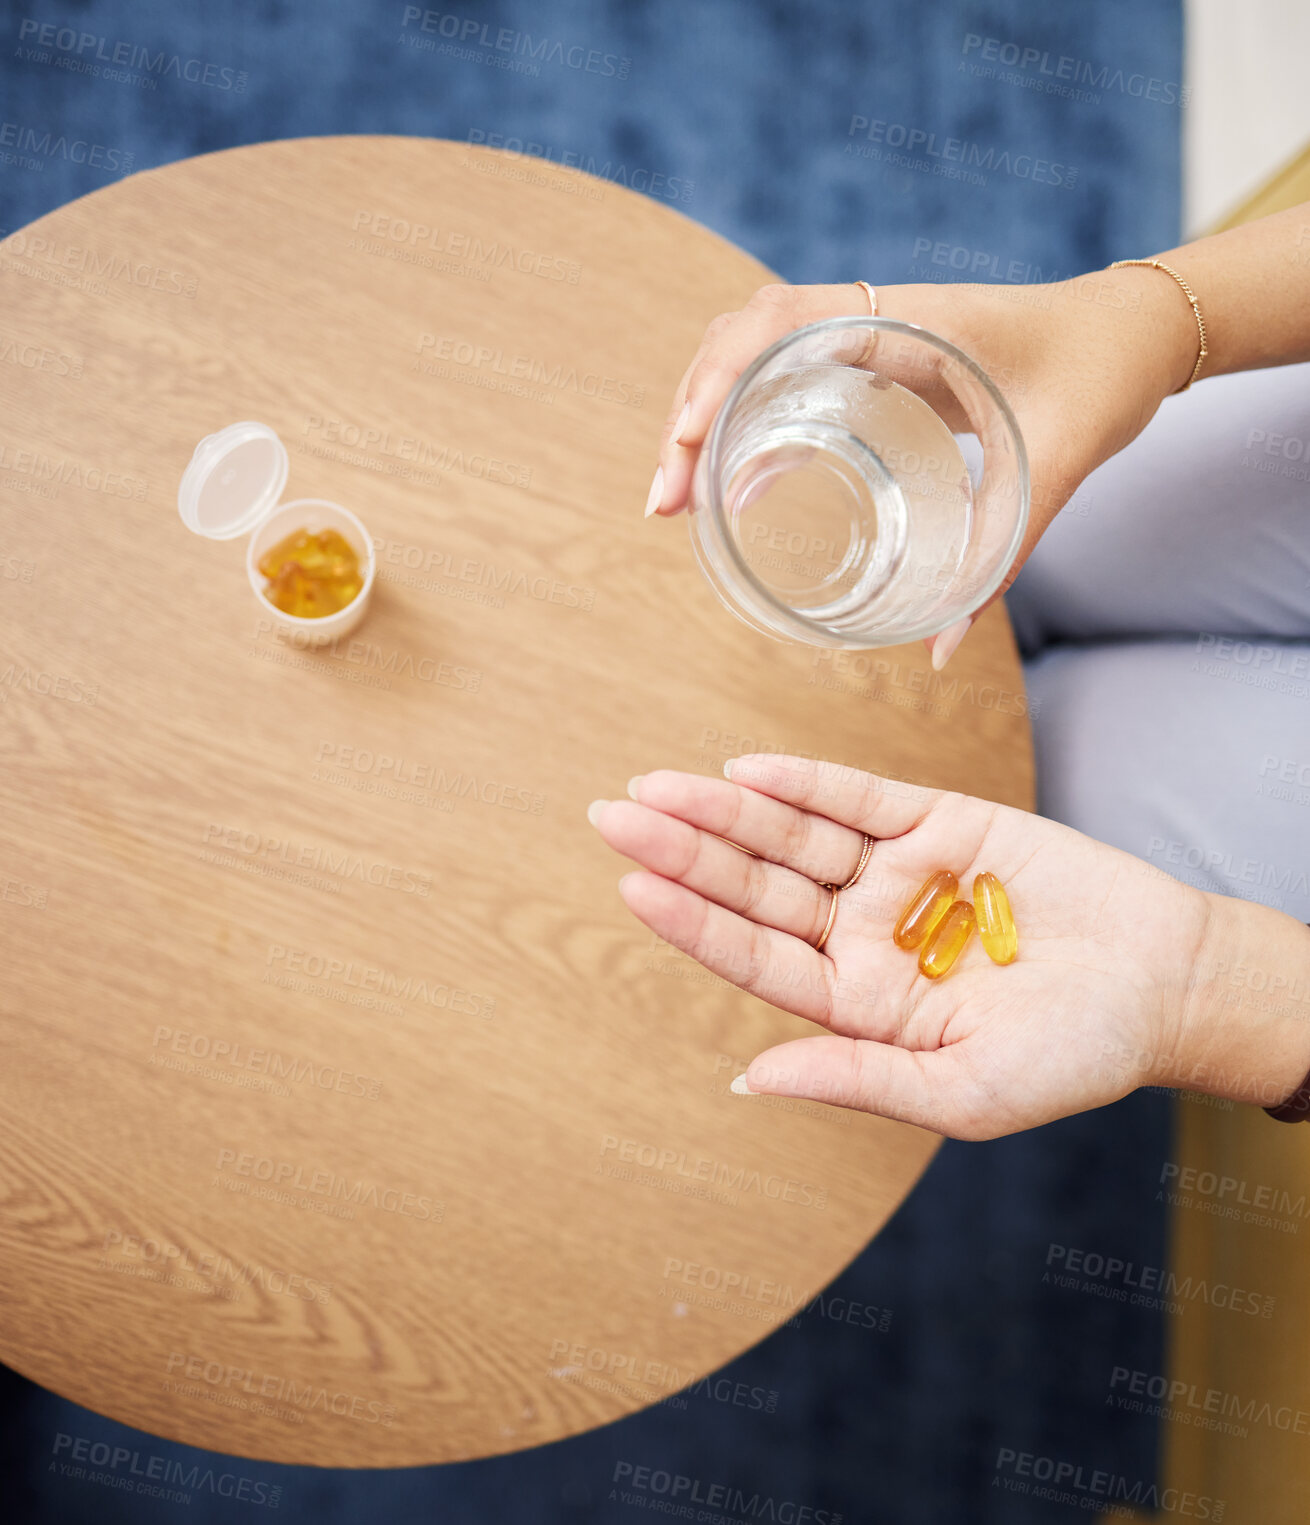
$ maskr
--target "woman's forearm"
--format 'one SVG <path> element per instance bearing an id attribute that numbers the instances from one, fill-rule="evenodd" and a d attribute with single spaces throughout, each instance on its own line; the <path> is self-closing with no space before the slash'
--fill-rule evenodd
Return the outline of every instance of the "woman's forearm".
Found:
<path id="1" fill-rule="evenodd" d="M 1205 323 L 1208 354 L 1198 378 L 1310 360 L 1310 203 L 1154 255 L 1177 271 L 1192 288 Z M 1181 388 L 1190 375 L 1198 353 L 1198 329 L 1190 305 L 1178 284 L 1164 271 L 1137 266 L 1106 272 L 1126 287 L 1155 319 L 1154 331 L 1169 348 L 1171 372 Z"/>
<path id="2" fill-rule="evenodd" d="M 1282 912 L 1230 896 L 1206 895 L 1210 913 L 1208 934 L 1190 975 L 1185 1012 L 1177 1053 L 1169 1058 L 1167 1084 L 1265 1106 L 1278 1106 L 1296 1091 L 1310 1071 L 1310 929 Z"/>

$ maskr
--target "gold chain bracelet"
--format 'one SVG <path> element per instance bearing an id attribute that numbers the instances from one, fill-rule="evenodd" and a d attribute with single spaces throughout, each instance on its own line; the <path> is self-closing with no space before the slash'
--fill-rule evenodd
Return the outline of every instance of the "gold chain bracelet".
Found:
<path id="1" fill-rule="evenodd" d="M 1177 392 L 1186 392 L 1197 378 L 1208 353 L 1206 328 L 1195 294 L 1190 286 L 1180 273 L 1159 259 L 1130 259 L 1115 261 L 1107 268 L 1112 269 L 1130 266 L 1147 266 L 1156 268 L 1171 276 L 1181 289 L 1190 305 L 1197 323 L 1200 345 L 1195 365 L 1188 381 Z"/>

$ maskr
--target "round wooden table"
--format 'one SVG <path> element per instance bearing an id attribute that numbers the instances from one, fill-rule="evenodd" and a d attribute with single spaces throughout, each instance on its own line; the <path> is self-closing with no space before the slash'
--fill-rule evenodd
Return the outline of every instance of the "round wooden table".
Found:
<path id="1" fill-rule="evenodd" d="M 721 609 L 695 566 L 684 523 L 641 518 L 667 398 L 707 321 L 771 277 L 759 263 L 663 205 L 581 174 L 449 142 L 352 136 L 238 148 L 137 175 L 65 207 L 0 243 L 5 431 L 0 450 L 0 960 L 0 1357 L 38 1383 L 115 1419 L 199 1446 L 294 1464 L 396 1466 L 478 1457 L 541 1444 L 616 1419 L 721 1366 L 800 1308 L 855 1256 L 905 1197 L 939 1141 L 917 1127 L 810 1104 L 741 1102 L 726 1087 L 756 1051 L 810 1027 L 735 990 L 653 939 L 618 900 L 619 863 L 584 822 L 585 805 L 655 765 L 716 772 L 741 749 L 795 750 L 1029 806 L 1032 765 L 1021 674 L 999 605 L 937 680 L 919 648 L 835 657 L 758 638 Z M 245 581 L 245 540 L 203 540 L 178 518 L 177 483 L 200 438 L 240 418 L 271 425 L 291 454 L 285 498 L 331 498 L 358 513 L 378 544 L 379 583 L 364 624 L 327 651 L 309 651 L 271 630 Z"/>

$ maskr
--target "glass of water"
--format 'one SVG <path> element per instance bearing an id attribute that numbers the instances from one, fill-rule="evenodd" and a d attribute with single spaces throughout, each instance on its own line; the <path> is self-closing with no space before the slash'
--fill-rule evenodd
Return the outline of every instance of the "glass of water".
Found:
<path id="1" fill-rule="evenodd" d="M 827 320 L 795 331 L 768 348 L 740 377 L 721 409 L 700 454 L 692 485 L 689 520 L 692 540 L 703 571 L 725 606 L 751 626 L 775 638 L 828 647 L 869 648 L 907 643 L 938 633 L 976 609 L 998 589 L 1020 549 L 1029 510 L 1029 476 L 1024 446 L 1013 414 L 993 381 L 959 348 L 919 326 L 890 319 L 853 317 Z"/>

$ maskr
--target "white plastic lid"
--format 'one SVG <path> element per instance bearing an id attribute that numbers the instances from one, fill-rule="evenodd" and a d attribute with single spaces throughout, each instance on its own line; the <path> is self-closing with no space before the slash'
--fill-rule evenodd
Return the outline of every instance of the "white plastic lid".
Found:
<path id="1" fill-rule="evenodd" d="M 178 487 L 178 507 L 181 518 L 190 530 L 212 539 L 226 540 L 253 530 L 276 507 L 286 483 L 289 467 L 288 453 L 276 433 L 265 424 L 243 420 L 204 438 L 197 446 Z"/>

